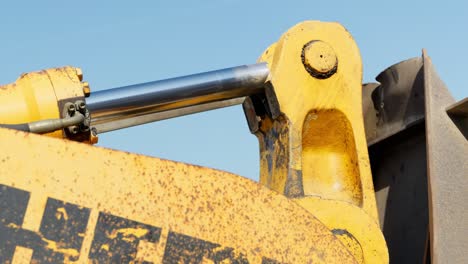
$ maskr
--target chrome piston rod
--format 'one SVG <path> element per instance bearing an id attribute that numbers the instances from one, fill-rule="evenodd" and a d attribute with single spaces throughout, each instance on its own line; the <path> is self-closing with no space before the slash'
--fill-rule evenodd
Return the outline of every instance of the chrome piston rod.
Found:
<path id="1" fill-rule="evenodd" d="M 255 94 L 262 93 L 264 84 L 269 74 L 269 69 L 265 63 L 247 65 L 168 79 L 93 92 L 87 100 L 87 106 L 91 114 L 91 126 L 96 128 L 98 133 L 105 132 L 165 119 L 224 107 L 242 103 L 244 97 Z"/>

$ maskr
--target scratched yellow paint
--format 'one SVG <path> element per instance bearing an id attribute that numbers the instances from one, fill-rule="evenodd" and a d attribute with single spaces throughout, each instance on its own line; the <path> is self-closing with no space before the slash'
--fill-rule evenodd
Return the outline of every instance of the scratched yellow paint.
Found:
<path id="1" fill-rule="evenodd" d="M 141 237 L 147 234 L 148 232 L 148 230 L 140 228 L 122 228 L 110 234 L 109 237 L 113 238 L 117 237 L 118 234 L 122 234 L 124 236 L 130 236 Z"/>
<path id="2" fill-rule="evenodd" d="M 348 243 L 350 251 L 364 263 L 388 263 L 388 254 L 385 241 L 378 225 L 377 211 L 363 122 L 361 102 L 362 66 L 358 48 L 349 32 L 340 24 L 315 21 L 307 21 L 298 24 L 283 34 L 279 41 L 267 49 L 258 61 L 267 62 L 270 69 L 269 80 L 279 108 L 280 116 L 275 119 L 267 115 L 263 117 L 260 123 L 260 129 L 256 134 L 259 140 L 261 152 L 261 182 L 270 188 L 293 198 L 331 229 L 343 229 L 353 235 L 360 244 L 362 249 L 356 250 L 356 245 Z M 336 73 L 320 78 L 309 73 L 311 65 L 323 72 L 332 68 L 337 63 Z M 320 43 L 311 49 L 309 43 Z M 367 229 L 366 233 L 360 232 L 362 228 Z M 351 217 L 351 221 L 342 219 Z"/>
<path id="3" fill-rule="evenodd" d="M 97 212 L 104 212 L 143 223 L 162 228 L 163 233 L 176 232 L 232 248 L 240 254 L 244 254 L 251 263 L 260 263 L 263 256 L 283 262 L 296 263 L 355 263 L 354 259 L 342 243 L 333 235 L 329 229 L 308 212 L 292 201 L 250 180 L 228 173 L 200 167 L 102 148 L 80 143 L 4 129 L 0 129 L 0 149 L 0 184 L 28 191 L 82 206 L 91 208 L 91 213 L 84 239 L 78 263 L 86 263 L 88 258 L 87 253 L 93 240 Z M 160 241 L 149 253 L 145 250 L 144 258 L 161 261 L 163 257 L 165 241 Z M 51 242 L 50 248 L 72 255 L 76 254 Z M 122 229 L 121 233 L 143 235 L 141 230 Z M 41 218 L 41 214 L 27 216 Z"/>

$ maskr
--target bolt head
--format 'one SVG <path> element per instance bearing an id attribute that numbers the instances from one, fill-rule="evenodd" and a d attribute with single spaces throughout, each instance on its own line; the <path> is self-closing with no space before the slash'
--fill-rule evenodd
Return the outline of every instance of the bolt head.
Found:
<path id="1" fill-rule="evenodd" d="M 74 104 L 70 103 L 67 108 L 69 113 L 71 114 L 75 112 L 76 110 L 76 108 Z"/>
<path id="2" fill-rule="evenodd" d="M 78 108 L 81 110 L 82 110 L 86 109 L 86 105 L 84 101 L 80 101 L 78 104 Z"/>
<path id="3" fill-rule="evenodd" d="M 314 77 L 320 79 L 324 79 L 328 78 L 333 75 L 337 71 L 338 61 L 336 54 L 332 47 L 327 43 L 319 40 L 315 40 L 306 44 L 303 48 L 302 55 L 302 59 L 305 69 Z"/>
<path id="4" fill-rule="evenodd" d="M 68 129 L 70 133 L 75 135 L 76 134 L 79 132 L 79 127 L 77 126 L 71 126 L 69 127 L 68 128 Z"/>

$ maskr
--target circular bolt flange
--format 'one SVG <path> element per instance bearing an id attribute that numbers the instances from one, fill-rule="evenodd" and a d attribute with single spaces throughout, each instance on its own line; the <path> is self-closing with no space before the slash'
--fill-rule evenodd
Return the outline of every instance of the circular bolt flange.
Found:
<path id="1" fill-rule="evenodd" d="M 338 60 L 334 51 L 332 47 L 328 44 L 322 41 L 316 40 L 311 41 L 304 45 L 301 56 L 303 64 L 305 68 L 309 73 L 312 76 L 319 79 L 324 79 L 328 78 L 334 74 L 337 70 L 338 64 Z"/>

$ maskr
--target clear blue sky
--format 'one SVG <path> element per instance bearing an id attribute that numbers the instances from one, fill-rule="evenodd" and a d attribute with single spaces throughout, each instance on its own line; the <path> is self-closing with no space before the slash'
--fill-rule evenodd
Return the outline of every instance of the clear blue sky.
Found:
<path id="1" fill-rule="evenodd" d="M 364 66 L 364 82 L 372 81 L 381 70 L 399 61 L 421 55 L 421 48 L 426 48 L 441 76 L 457 99 L 467 96 L 468 1 L 263 1 L 211 0 L 187 1 L 173 0 L 164 1 L 6 1 L 0 5 L 0 83 L 13 82 L 21 73 L 66 65 L 81 67 L 93 90 L 97 90 L 245 64 L 254 63 L 264 49 L 279 38 L 282 33 L 295 24 L 304 20 L 339 21 L 350 31 L 360 48 Z M 256 138 L 250 134 L 240 106 L 206 113 L 164 121 L 101 135 L 99 145 L 112 148 L 227 170 L 254 179 L 258 179 L 258 144 Z"/>

